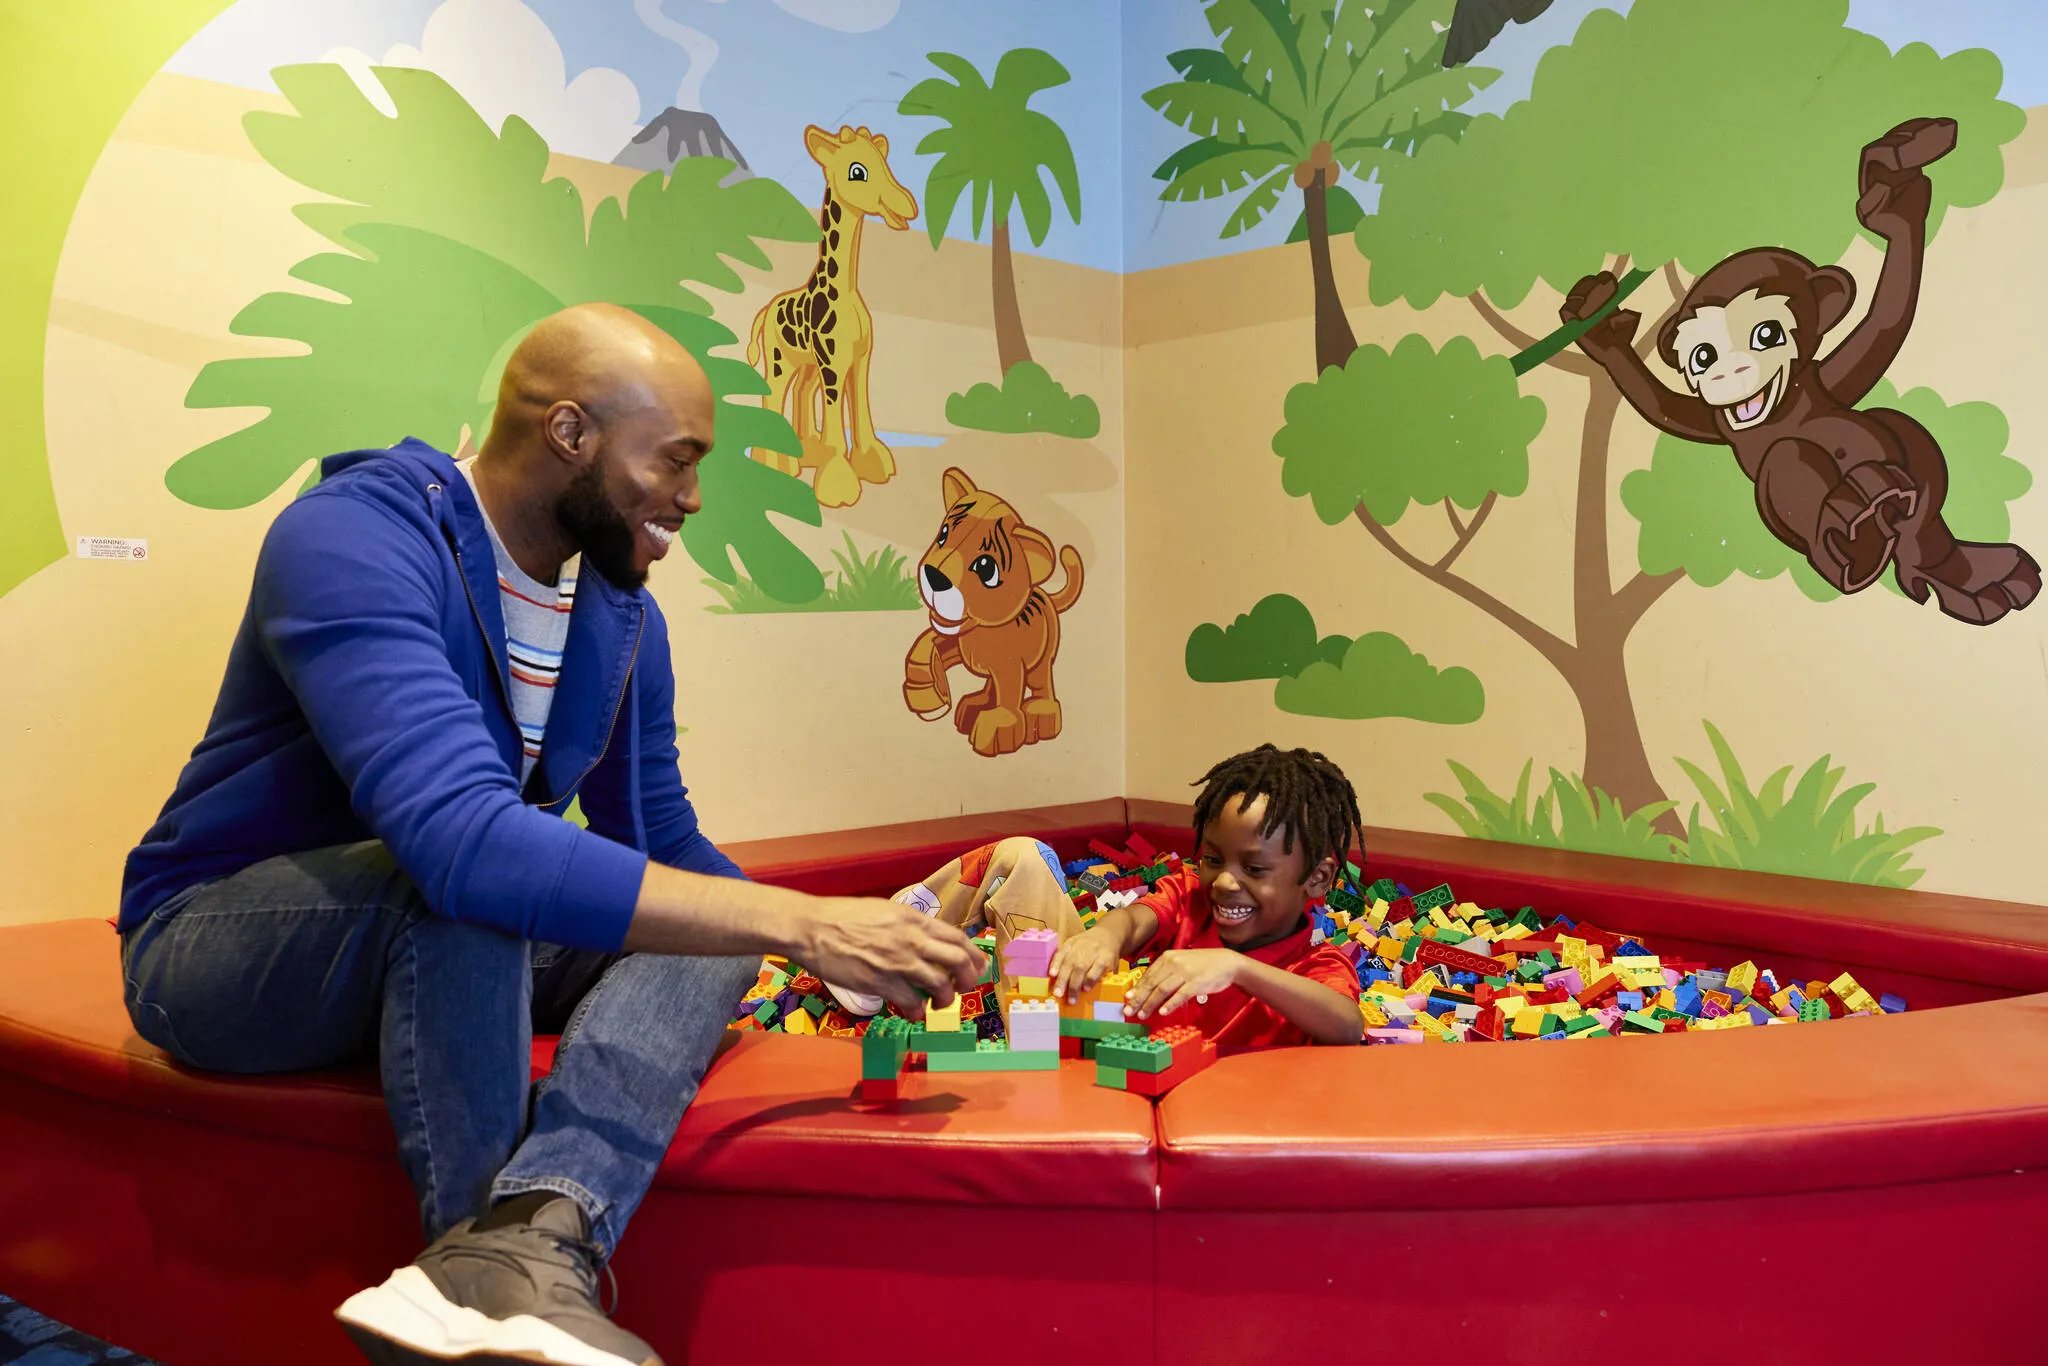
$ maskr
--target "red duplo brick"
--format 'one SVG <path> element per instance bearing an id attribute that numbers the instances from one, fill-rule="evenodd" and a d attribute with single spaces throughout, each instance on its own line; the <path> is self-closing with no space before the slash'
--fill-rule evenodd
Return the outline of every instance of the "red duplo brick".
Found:
<path id="1" fill-rule="evenodd" d="M 1162 1096 L 1186 1079 L 1213 1064 L 1217 1056 L 1214 1044 L 1204 1038 L 1198 1047 L 1183 1061 L 1181 1047 L 1176 1047 L 1174 1064 L 1166 1070 L 1158 1073 L 1146 1073 L 1133 1070 L 1126 1074 L 1126 1091 L 1155 1098 Z"/>
<path id="2" fill-rule="evenodd" d="M 1575 999 L 1582 1006 L 1590 1008 L 1603 999 L 1619 992 L 1619 978 L 1611 972 L 1604 975 L 1597 981 L 1580 992 Z"/>
<path id="3" fill-rule="evenodd" d="M 1487 975 L 1498 975 L 1499 966 L 1492 958 L 1431 940 L 1425 942 L 1418 952 L 1416 962 L 1426 966 L 1440 964 L 1458 972 L 1469 972 Z"/>
<path id="4" fill-rule="evenodd" d="M 1411 898 L 1405 896 L 1397 899 L 1391 903 L 1386 920 L 1390 922 L 1412 919 L 1416 914 L 1416 909 Z"/>

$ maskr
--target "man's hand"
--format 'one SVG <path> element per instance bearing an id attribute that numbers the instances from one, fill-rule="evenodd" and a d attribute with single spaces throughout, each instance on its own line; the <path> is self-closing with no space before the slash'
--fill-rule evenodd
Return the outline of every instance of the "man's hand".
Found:
<path id="1" fill-rule="evenodd" d="M 1172 1013 L 1186 1003 L 1236 985 L 1241 967 L 1248 961 L 1242 954 L 1228 948 L 1169 950 L 1153 962 L 1128 999 L 1124 1010 L 1139 1020 Z"/>
<path id="2" fill-rule="evenodd" d="M 1122 945 L 1120 936 L 1099 925 L 1061 943 L 1049 964 L 1052 994 L 1072 1005 L 1078 1001 L 1080 993 L 1092 990 L 1102 977 L 1116 968 Z"/>
<path id="3" fill-rule="evenodd" d="M 795 956 L 811 974 L 856 991 L 880 996 L 910 1016 L 920 1015 L 927 999 L 943 1008 L 959 993 L 972 989 L 982 975 L 983 955 L 961 929 L 894 901 L 860 898 L 815 898 Z"/>

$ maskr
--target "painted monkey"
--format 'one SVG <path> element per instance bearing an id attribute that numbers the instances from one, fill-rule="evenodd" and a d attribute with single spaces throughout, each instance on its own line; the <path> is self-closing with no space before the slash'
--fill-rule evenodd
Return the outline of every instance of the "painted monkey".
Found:
<path id="1" fill-rule="evenodd" d="M 1902 412 L 1886 409 L 1855 410 L 1896 357 L 1910 329 L 1917 303 L 1932 186 L 1923 169 L 1956 145 L 1953 119 L 1913 119 L 1862 150 L 1857 219 L 1887 245 L 1869 312 L 1831 353 L 1819 356 L 1823 336 L 1847 316 L 1856 293 L 1854 278 L 1837 266 L 1819 267 L 1789 249 L 1757 248 L 1731 255 L 1698 279 L 1657 339 L 1660 355 L 1684 377 L 1690 393 L 1673 392 L 1653 375 L 1631 346 L 1641 315 L 1618 309 L 1580 338 L 1581 349 L 1604 368 L 1622 395 L 1653 427 L 1691 441 L 1728 446 L 1754 485 L 1759 513 L 1772 534 L 1805 557 L 1826 582 L 1845 594 L 1860 592 L 1893 566 L 1899 587 L 1919 604 L 1933 592 L 1943 613 L 1985 626 L 2032 602 L 2042 586 L 2039 565 L 2018 545 L 1958 542 L 1941 516 L 1949 478 L 1943 451 L 1924 427 Z M 1615 293 L 1615 277 L 1606 271 L 1578 281 L 1560 312 L 1567 323 L 1593 316 Z"/>

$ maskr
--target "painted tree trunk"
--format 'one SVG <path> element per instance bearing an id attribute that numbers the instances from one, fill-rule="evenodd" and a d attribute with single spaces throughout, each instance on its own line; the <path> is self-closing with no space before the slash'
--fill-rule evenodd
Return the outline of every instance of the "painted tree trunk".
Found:
<path id="1" fill-rule="evenodd" d="M 1335 283 L 1329 243 L 1325 170 L 1318 169 L 1303 191 L 1314 287 L 1315 364 L 1318 375 L 1332 366 L 1342 367 L 1358 347 Z"/>
<path id="2" fill-rule="evenodd" d="M 1009 226 L 1006 221 L 996 224 L 993 232 L 992 279 L 994 322 L 1001 372 L 1006 375 L 1015 365 L 1032 360 L 1027 337 L 1022 323 L 1015 278 Z"/>
<path id="3" fill-rule="evenodd" d="M 1575 647 L 1565 676 L 1581 708 L 1585 737 L 1584 781 L 1618 800 L 1625 814 L 1667 799 L 1650 766 L 1631 695 L 1625 653 L 1628 636 L 1646 608 L 1661 594 L 1660 581 L 1637 580 L 1617 594 L 1610 581 L 1608 525 L 1608 454 L 1620 398 L 1603 376 L 1593 379 L 1582 432 L 1575 511 L 1573 585 Z M 1682 837 L 1685 830 L 1673 812 L 1666 812 L 1654 823 L 1661 833 Z"/>

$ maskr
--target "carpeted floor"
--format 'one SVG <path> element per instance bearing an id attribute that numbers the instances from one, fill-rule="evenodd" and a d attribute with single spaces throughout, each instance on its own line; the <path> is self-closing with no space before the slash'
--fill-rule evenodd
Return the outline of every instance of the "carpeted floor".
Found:
<path id="1" fill-rule="evenodd" d="M 124 1348 L 115 1347 L 53 1321 L 4 1295 L 0 1294 L 0 1362 L 8 1366 L 97 1366 L 101 1363 L 120 1363 L 124 1366 L 160 1366 Z"/>

